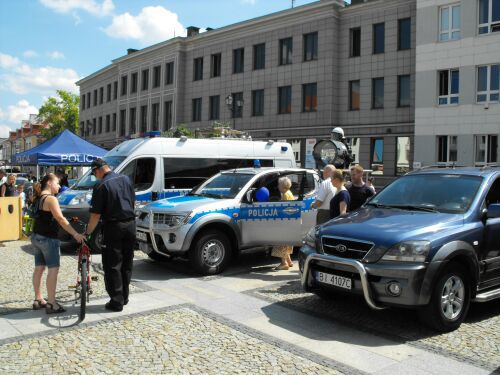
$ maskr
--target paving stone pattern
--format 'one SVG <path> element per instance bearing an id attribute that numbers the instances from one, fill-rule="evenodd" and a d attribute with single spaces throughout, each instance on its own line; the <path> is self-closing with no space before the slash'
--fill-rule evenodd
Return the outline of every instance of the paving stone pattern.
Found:
<path id="1" fill-rule="evenodd" d="M 341 374 L 341 372 L 297 355 L 261 339 L 239 331 L 229 326 L 186 307 L 139 315 L 117 320 L 106 320 L 76 329 L 63 330 L 46 336 L 40 335 L 20 341 L 8 342 L 0 346 L 0 373 L 27 373 L 50 374 L 77 373 L 83 374 L 106 373 L 149 374 L 171 373 L 180 374 L 320 374 Z"/>
<path id="2" fill-rule="evenodd" d="M 4 247 L 0 247 L 0 315 L 19 312 L 31 308 L 34 297 L 34 293 L 32 283 L 32 275 L 34 267 L 34 259 L 32 253 L 32 245 L 26 241 L 3 242 Z M 61 260 L 56 298 L 63 304 L 69 305 L 73 303 L 75 299 L 74 291 L 67 287 L 76 283 L 77 267 L 76 257 L 69 254 L 62 253 Z M 102 271 L 100 265 L 94 265 L 93 275 L 98 276 L 98 280 L 92 282 L 93 288 L 93 293 L 92 298 L 98 298 L 107 296 L 105 289 Z M 132 282 L 131 287 L 131 293 L 144 291 L 144 286 Z M 42 285 L 45 297 L 46 295 L 45 279 L 47 273 L 45 272 L 42 281 Z"/>
<path id="3" fill-rule="evenodd" d="M 500 367 L 500 300 L 479 304 L 472 304 L 466 321 L 458 330 L 444 334 L 440 334 L 428 329 L 419 322 L 415 311 L 399 309 L 388 309 L 380 311 L 376 311 L 369 308 L 362 297 L 335 294 L 324 298 L 303 291 L 298 280 L 284 283 L 275 284 L 267 288 L 250 291 L 252 295 L 318 316 L 348 324 L 358 329 L 399 339 L 407 343 L 424 349 L 455 358 L 460 361 L 465 361 L 492 371 Z"/>

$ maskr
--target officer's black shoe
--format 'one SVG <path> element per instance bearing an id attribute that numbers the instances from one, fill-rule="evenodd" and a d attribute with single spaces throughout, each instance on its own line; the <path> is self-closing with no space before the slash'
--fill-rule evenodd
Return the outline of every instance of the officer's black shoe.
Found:
<path id="1" fill-rule="evenodd" d="M 130 300 L 126 299 L 125 298 L 124 305 L 127 305 L 129 301 Z"/>
<path id="2" fill-rule="evenodd" d="M 123 306 L 119 305 L 116 304 L 110 301 L 111 302 L 106 303 L 105 305 L 105 309 L 110 310 L 116 312 L 122 311 L 123 310 Z"/>

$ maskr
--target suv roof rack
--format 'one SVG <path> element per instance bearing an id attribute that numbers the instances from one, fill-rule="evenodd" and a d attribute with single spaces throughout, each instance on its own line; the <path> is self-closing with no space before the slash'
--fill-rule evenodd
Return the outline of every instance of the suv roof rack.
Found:
<path id="1" fill-rule="evenodd" d="M 419 168 L 415 169 L 416 170 L 422 170 L 434 168 L 453 168 L 451 169 L 460 168 L 468 167 L 464 165 L 459 165 L 452 163 L 454 164 L 439 164 L 435 165 L 423 166 Z"/>
<path id="2" fill-rule="evenodd" d="M 498 164 L 487 164 L 483 166 L 479 169 L 484 170 L 494 168 L 500 168 L 500 165 Z"/>

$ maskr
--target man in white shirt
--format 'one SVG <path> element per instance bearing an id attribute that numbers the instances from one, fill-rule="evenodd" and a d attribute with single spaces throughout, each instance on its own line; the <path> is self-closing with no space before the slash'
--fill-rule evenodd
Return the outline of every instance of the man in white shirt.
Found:
<path id="1" fill-rule="evenodd" d="M 336 168 L 332 164 L 326 165 L 323 171 L 323 179 L 318 190 L 318 194 L 315 201 L 311 206 L 313 208 L 317 208 L 317 226 L 329 220 L 330 216 L 330 201 L 336 193 L 336 188 L 332 185 L 331 180 L 331 175 Z"/>

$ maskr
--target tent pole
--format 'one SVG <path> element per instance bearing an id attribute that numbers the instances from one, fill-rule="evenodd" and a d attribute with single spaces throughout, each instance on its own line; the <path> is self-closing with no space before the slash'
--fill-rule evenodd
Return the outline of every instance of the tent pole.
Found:
<path id="1" fill-rule="evenodd" d="M 39 166 L 37 163 L 36 168 L 36 173 L 37 181 L 39 181 L 40 177 L 40 173 Z"/>

